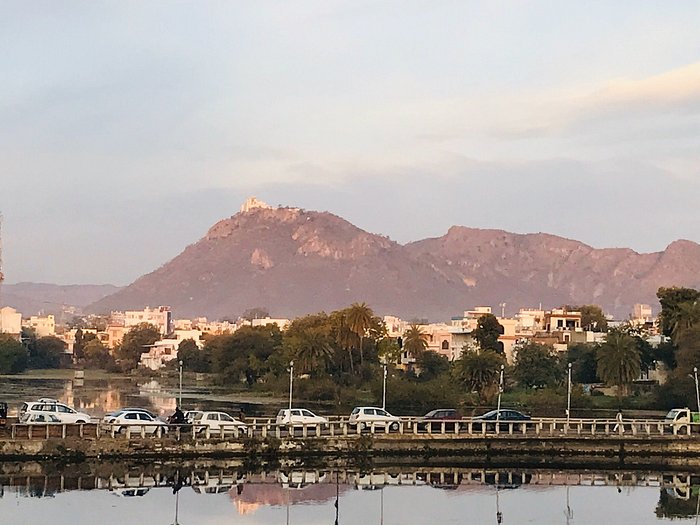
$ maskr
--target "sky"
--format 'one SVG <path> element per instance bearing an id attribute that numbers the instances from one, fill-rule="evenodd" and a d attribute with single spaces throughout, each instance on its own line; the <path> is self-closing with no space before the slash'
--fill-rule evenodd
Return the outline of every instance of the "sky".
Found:
<path id="1" fill-rule="evenodd" d="M 110 1 L 0 0 L 0 202 L 3 269 L 8 283 L 27 281 L 63 284 L 126 284 L 163 264 L 203 236 L 212 224 L 235 213 L 251 194 L 269 203 L 335 213 L 360 227 L 403 243 L 445 234 L 451 225 L 503 229 L 518 233 L 545 232 L 576 239 L 596 247 L 629 247 L 640 252 L 660 251 L 678 237 L 700 242 L 700 1 L 470 1 L 466 0 Z"/>

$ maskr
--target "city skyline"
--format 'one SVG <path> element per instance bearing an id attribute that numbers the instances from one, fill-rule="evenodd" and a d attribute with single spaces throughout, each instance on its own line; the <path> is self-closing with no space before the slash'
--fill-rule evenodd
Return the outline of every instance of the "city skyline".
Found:
<path id="1" fill-rule="evenodd" d="M 6 82 L 0 88 L 0 153 L 2 160 L 3 263 L 7 282 L 104 283 L 123 285 L 165 263 L 203 235 L 216 221 L 234 214 L 249 195 L 277 204 L 335 213 L 369 232 L 386 235 L 401 243 L 443 235 L 452 224 L 517 232 L 544 232 L 575 239 L 595 247 L 629 247 L 639 252 L 659 251 L 678 238 L 700 241 L 696 205 L 700 192 L 700 120 L 700 59 L 696 50 L 700 6 L 693 3 L 618 2 L 614 5 L 534 2 L 310 2 L 225 4 L 8 3 L 0 28 L 6 47 L 0 65 Z"/>

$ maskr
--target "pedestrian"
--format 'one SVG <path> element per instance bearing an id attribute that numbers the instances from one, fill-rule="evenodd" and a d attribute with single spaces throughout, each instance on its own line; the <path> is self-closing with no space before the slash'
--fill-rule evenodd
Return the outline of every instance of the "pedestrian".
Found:
<path id="1" fill-rule="evenodd" d="M 613 432 L 617 432 L 619 429 L 620 433 L 624 433 L 623 415 L 621 409 L 618 409 L 615 420 L 616 420 L 616 423 L 613 429 Z"/>

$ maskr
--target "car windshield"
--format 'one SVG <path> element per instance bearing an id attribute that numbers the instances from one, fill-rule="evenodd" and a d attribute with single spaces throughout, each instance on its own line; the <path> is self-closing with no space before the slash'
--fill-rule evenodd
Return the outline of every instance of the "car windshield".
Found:
<path id="1" fill-rule="evenodd" d="M 666 419 L 675 419 L 680 412 L 681 411 L 677 409 L 673 409 L 666 415 Z"/>
<path id="2" fill-rule="evenodd" d="M 358 407 L 354 408 L 352 412 L 351 411 L 351 415 L 355 415 L 359 414 L 360 410 L 360 408 L 356 408 Z"/>

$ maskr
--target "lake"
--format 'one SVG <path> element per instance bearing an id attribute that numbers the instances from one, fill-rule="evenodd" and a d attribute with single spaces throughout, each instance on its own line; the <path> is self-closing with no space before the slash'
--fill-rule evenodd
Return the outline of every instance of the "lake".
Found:
<path id="1" fill-rule="evenodd" d="M 623 524 L 638 525 L 663 523 L 672 518 L 678 523 L 697 523 L 700 476 L 690 472 L 574 471 L 450 465 L 446 467 L 432 466 L 334 467 L 297 465 L 262 470 L 231 462 L 193 462 L 185 464 L 99 464 L 57 465 L 33 463 L 2 464 L 0 476 L 0 523 L 16 525 L 47 523 L 54 525 L 138 523 L 196 525 L 243 524 L 370 524 L 423 525 L 427 522 L 446 524 Z"/>

